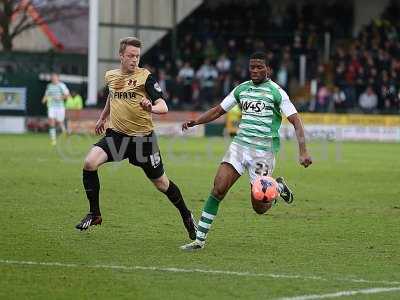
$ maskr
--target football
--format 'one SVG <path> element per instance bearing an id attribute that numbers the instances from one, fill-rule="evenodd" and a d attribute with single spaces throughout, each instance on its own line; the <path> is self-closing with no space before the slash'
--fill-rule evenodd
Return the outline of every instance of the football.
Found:
<path id="1" fill-rule="evenodd" d="M 278 184 L 275 179 L 269 176 L 259 176 L 261 177 L 257 177 L 252 186 L 252 194 L 254 199 L 258 201 L 267 202 L 271 202 L 275 200 L 279 195 L 278 186 Z"/>

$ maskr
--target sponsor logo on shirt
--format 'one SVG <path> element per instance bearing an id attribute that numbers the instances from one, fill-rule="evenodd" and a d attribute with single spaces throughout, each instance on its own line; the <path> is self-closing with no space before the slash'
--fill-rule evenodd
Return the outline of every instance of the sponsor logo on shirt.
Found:
<path id="1" fill-rule="evenodd" d="M 134 92 L 125 92 L 111 91 L 110 89 L 110 95 L 111 99 L 119 99 L 128 100 L 135 99 L 137 94 Z"/>
<path id="2" fill-rule="evenodd" d="M 242 108 L 242 112 L 243 111 L 247 113 L 252 113 L 259 114 L 266 111 L 270 109 L 271 108 L 264 103 L 266 102 L 258 101 L 246 101 L 246 100 L 241 103 Z"/>

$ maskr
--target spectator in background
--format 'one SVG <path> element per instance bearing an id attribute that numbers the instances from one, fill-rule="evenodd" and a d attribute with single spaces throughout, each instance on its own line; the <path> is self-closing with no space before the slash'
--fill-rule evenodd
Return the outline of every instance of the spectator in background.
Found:
<path id="1" fill-rule="evenodd" d="M 321 84 L 318 89 L 317 93 L 317 97 L 315 105 L 315 112 L 328 112 L 328 111 L 330 104 L 330 92 L 328 88 L 323 84 Z"/>
<path id="2" fill-rule="evenodd" d="M 217 97 L 223 97 L 227 95 L 230 91 L 232 88 L 232 77 L 231 74 L 230 75 L 232 63 L 231 61 L 224 52 L 219 57 L 216 66 L 219 73 L 219 80 L 218 93 Z"/>
<path id="3" fill-rule="evenodd" d="M 192 110 L 200 108 L 200 84 L 198 80 L 196 79 L 194 79 L 192 85 L 192 101 L 193 105 L 191 108 Z"/>
<path id="4" fill-rule="evenodd" d="M 355 83 L 356 94 L 359 95 L 365 90 L 367 83 L 367 75 L 364 67 L 360 67 Z"/>
<path id="5" fill-rule="evenodd" d="M 83 108 L 83 100 L 80 94 L 78 94 L 75 90 L 71 90 L 71 94 L 70 95 L 67 99 L 65 103 L 65 107 L 67 111 L 67 128 L 68 134 L 71 134 L 72 130 L 70 121 L 79 121 L 80 117 L 80 113 Z"/>
<path id="6" fill-rule="evenodd" d="M 170 74 L 172 73 L 171 71 L 167 72 L 167 70 L 161 69 L 159 69 L 158 72 L 157 77 L 159 85 L 165 98 L 165 100 L 169 101 L 170 105 L 172 109 L 175 109 L 181 106 L 181 102 L 183 97 L 183 88 L 181 83 L 174 80 L 173 79 Z M 171 67 L 167 62 L 166 67 L 170 69 Z"/>
<path id="7" fill-rule="evenodd" d="M 182 102 L 185 104 L 191 104 L 192 102 L 192 86 L 193 80 L 195 76 L 195 72 L 190 63 L 189 62 L 185 62 L 181 69 L 179 71 L 177 80 L 183 85 L 182 98 Z"/>
<path id="8" fill-rule="evenodd" d="M 346 73 L 345 76 L 347 84 L 353 84 L 355 81 L 361 67 L 361 64 L 360 64 L 358 59 L 356 53 L 353 53 L 350 61 L 347 67 Z"/>
<path id="9" fill-rule="evenodd" d="M 224 52 L 219 56 L 216 66 L 220 74 L 225 74 L 230 72 L 231 68 L 231 61 Z"/>
<path id="10" fill-rule="evenodd" d="M 218 53 L 214 43 L 212 39 L 207 39 L 206 42 L 203 52 L 206 58 L 210 59 L 210 60 L 214 61 L 217 59 Z"/>
<path id="11" fill-rule="evenodd" d="M 286 90 L 288 89 L 289 77 L 289 69 L 288 64 L 287 62 L 283 62 L 280 66 L 278 70 L 277 69 L 276 78 L 277 82 L 282 88 Z"/>
<path id="12" fill-rule="evenodd" d="M 171 109 L 178 109 L 186 107 L 185 103 L 184 92 L 184 88 L 183 83 L 181 78 L 177 76 L 175 80 L 171 81 L 171 84 L 169 85 Z"/>
<path id="13" fill-rule="evenodd" d="M 334 77 L 334 81 L 335 85 L 340 86 L 344 86 L 347 84 L 345 75 L 346 67 L 345 62 L 343 61 L 339 61 L 339 62 L 336 66 Z"/>
<path id="14" fill-rule="evenodd" d="M 230 39 L 228 42 L 227 56 L 231 61 L 236 59 L 237 57 L 238 50 L 236 40 L 234 39 Z"/>
<path id="15" fill-rule="evenodd" d="M 71 90 L 71 94 L 70 95 L 67 99 L 65 103 L 65 108 L 68 110 L 82 110 L 83 108 L 83 100 L 80 94 L 78 94 L 75 90 Z"/>
<path id="16" fill-rule="evenodd" d="M 248 75 L 246 54 L 257 50 L 266 51 L 270 65 L 273 70 L 273 77 L 281 86 L 297 88 L 295 79 L 299 76 L 299 62 L 298 55 L 303 54 L 307 55 L 306 80 L 315 79 L 329 87 L 333 83 L 345 97 L 345 102 L 341 102 L 348 112 L 358 108 L 358 99 L 368 85 L 372 85 L 378 95 L 378 109 L 392 110 L 393 105 L 388 106 L 389 101 L 382 100 L 381 82 L 384 72 L 388 72 L 390 79 L 396 83 L 400 82 L 400 33 L 399 12 L 392 8 L 386 10 L 381 19 L 373 20 L 361 30 L 357 38 L 352 38 L 352 10 L 355 6 L 350 2 L 337 0 L 318 3 L 284 4 L 277 6 L 259 5 L 262 0 L 244 1 L 229 0 L 215 1 L 205 1 L 201 9 L 196 11 L 180 25 L 178 50 L 179 59 L 191 64 L 194 74 L 200 69 L 205 58 L 215 62 L 219 75 L 213 86 L 220 96 L 229 89 L 234 81 L 245 81 Z M 176 74 L 176 70 L 180 71 L 182 66 L 170 59 L 171 55 L 163 53 L 168 47 L 168 43 L 159 42 L 154 49 L 152 65 L 166 69 L 167 74 L 174 76 L 174 90 L 170 94 L 179 95 L 188 105 L 187 109 L 193 109 L 190 103 L 199 100 L 207 92 L 204 88 L 204 79 L 193 78 L 190 88 L 184 77 Z M 323 60 L 323 49 L 321 44 L 324 32 L 330 32 L 333 45 L 338 45 L 333 49 L 333 57 L 328 63 Z M 272 30 L 258 35 L 257 25 L 261 22 Z M 334 101 L 330 101 L 331 108 L 342 110 L 342 105 Z M 274 13 L 274 9 L 285 13 L 281 15 Z M 323 71 L 319 65 L 323 61 L 325 65 Z M 166 68 L 172 61 L 172 68 Z M 343 39 L 343 43 L 338 43 L 338 39 Z M 186 101 L 187 95 L 192 96 Z"/>
<path id="17" fill-rule="evenodd" d="M 219 94 L 218 96 L 223 97 L 227 95 L 232 89 L 232 88 L 237 85 L 233 85 L 232 81 L 232 77 L 229 72 L 228 74 L 223 75 L 221 79 L 220 89 Z"/>
<path id="18" fill-rule="evenodd" d="M 368 85 L 365 91 L 360 95 L 359 100 L 359 105 L 363 112 L 368 113 L 372 113 L 376 110 L 378 103 L 378 97 L 374 91 L 372 86 Z"/>
<path id="19" fill-rule="evenodd" d="M 167 75 L 164 69 L 160 69 L 158 72 L 158 77 L 157 75 L 159 85 L 166 99 L 167 100 L 171 98 L 169 91 L 173 89 L 169 88 L 171 87 L 171 79 L 169 75 Z"/>
<path id="20" fill-rule="evenodd" d="M 214 94 L 216 81 L 218 77 L 218 72 L 216 68 L 211 64 L 209 59 L 205 59 L 199 70 L 197 71 L 196 76 L 199 81 L 200 85 L 200 105 L 208 107 L 210 103 L 212 103 L 215 99 L 215 92 Z"/>
<path id="21" fill-rule="evenodd" d="M 356 103 L 357 99 L 355 86 L 354 86 L 352 81 L 348 81 L 353 79 L 354 78 L 350 78 L 346 72 L 346 65 L 345 60 L 341 59 L 340 59 L 335 71 L 335 77 L 334 82 L 335 86 L 338 86 L 345 94 L 347 101 L 347 108 L 352 108 L 356 106 Z M 339 54 L 340 57 L 343 54 Z M 340 51 L 337 53 L 341 53 Z"/>
<path id="22" fill-rule="evenodd" d="M 393 91 L 389 85 L 382 85 L 380 90 L 379 97 L 381 100 L 384 112 L 388 112 L 393 111 L 396 105 L 396 94 L 394 89 Z"/>
<path id="23" fill-rule="evenodd" d="M 202 44 L 201 41 L 197 40 L 196 40 L 194 44 L 194 48 L 191 54 L 191 60 L 193 61 L 193 65 L 197 68 L 203 61 L 205 57 Z"/>
<path id="24" fill-rule="evenodd" d="M 339 87 L 335 86 L 333 90 L 332 96 L 332 100 L 334 107 L 334 111 L 337 112 L 345 112 L 346 108 L 347 108 L 346 101 L 346 95 Z"/>

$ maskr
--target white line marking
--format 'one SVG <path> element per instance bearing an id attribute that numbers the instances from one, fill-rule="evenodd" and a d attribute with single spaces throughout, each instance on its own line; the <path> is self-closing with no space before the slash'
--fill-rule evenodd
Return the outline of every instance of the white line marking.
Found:
<path id="1" fill-rule="evenodd" d="M 347 278 L 343 277 L 339 278 L 326 278 L 318 276 L 313 276 L 290 274 L 257 273 L 222 270 L 189 269 L 176 268 L 172 267 L 139 266 L 97 265 L 90 265 L 71 263 L 49 262 L 4 260 L 0 259 L 0 264 L 7 265 L 16 265 L 39 266 L 56 267 L 79 268 L 85 268 L 106 269 L 130 271 L 141 270 L 148 271 L 163 272 L 186 273 L 198 273 L 220 275 L 245 276 L 252 277 L 264 277 L 277 278 L 306 280 L 325 281 L 338 281 L 356 283 L 382 284 L 393 285 L 400 285 L 400 282 L 396 281 L 376 281 L 363 279 Z"/>
<path id="2" fill-rule="evenodd" d="M 317 295 L 309 295 L 290 297 L 280 298 L 277 300 L 310 300 L 319 299 L 334 298 L 346 296 L 350 296 L 360 294 L 372 294 L 389 292 L 393 292 L 400 291 L 400 287 L 393 287 L 391 288 L 373 288 L 357 290 L 347 291 L 342 291 L 334 293 L 325 294 Z"/>

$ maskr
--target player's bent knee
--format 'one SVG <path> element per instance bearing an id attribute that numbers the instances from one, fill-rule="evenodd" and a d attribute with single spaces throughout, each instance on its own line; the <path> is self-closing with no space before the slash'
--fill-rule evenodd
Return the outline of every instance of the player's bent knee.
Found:
<path id="1" fill-rule="evenodd" d="M 154 183 L 154 184 L 158 191 L 159 190 L 161 192 L 166 192 L 168 189 L 168 184 L 167 184 L 163 182 L 157 182 L 159 181 L 155 182 Z"/>
<path id="2" fill-rule="evenodd" d="M 84 164 L 83 169 L 89 171 L 94 171 L 98 169 L 98 165 L 97 165 L 96 161 L 89 158 L 87 158 L 84 160 Z"/>
<path id="3" fill-rule="evenodd" d="M 155 179 L 152 179 L 152 181 L 156 188 L 161 192 L 166 192 L 168 190 L 169 186 L 169 182 L 168 178 L 164 175 L 159 178 Z"/>
<path id="4" fill-rule="evenodd" d="M 98 169 L 100 165 L 108 161 L 108 157 L 105 151 L 99 147 L 95 146 L 90 151 L 86 157 L 84 161 L 83 169 L 89 171 L 94 171 Z"/>

